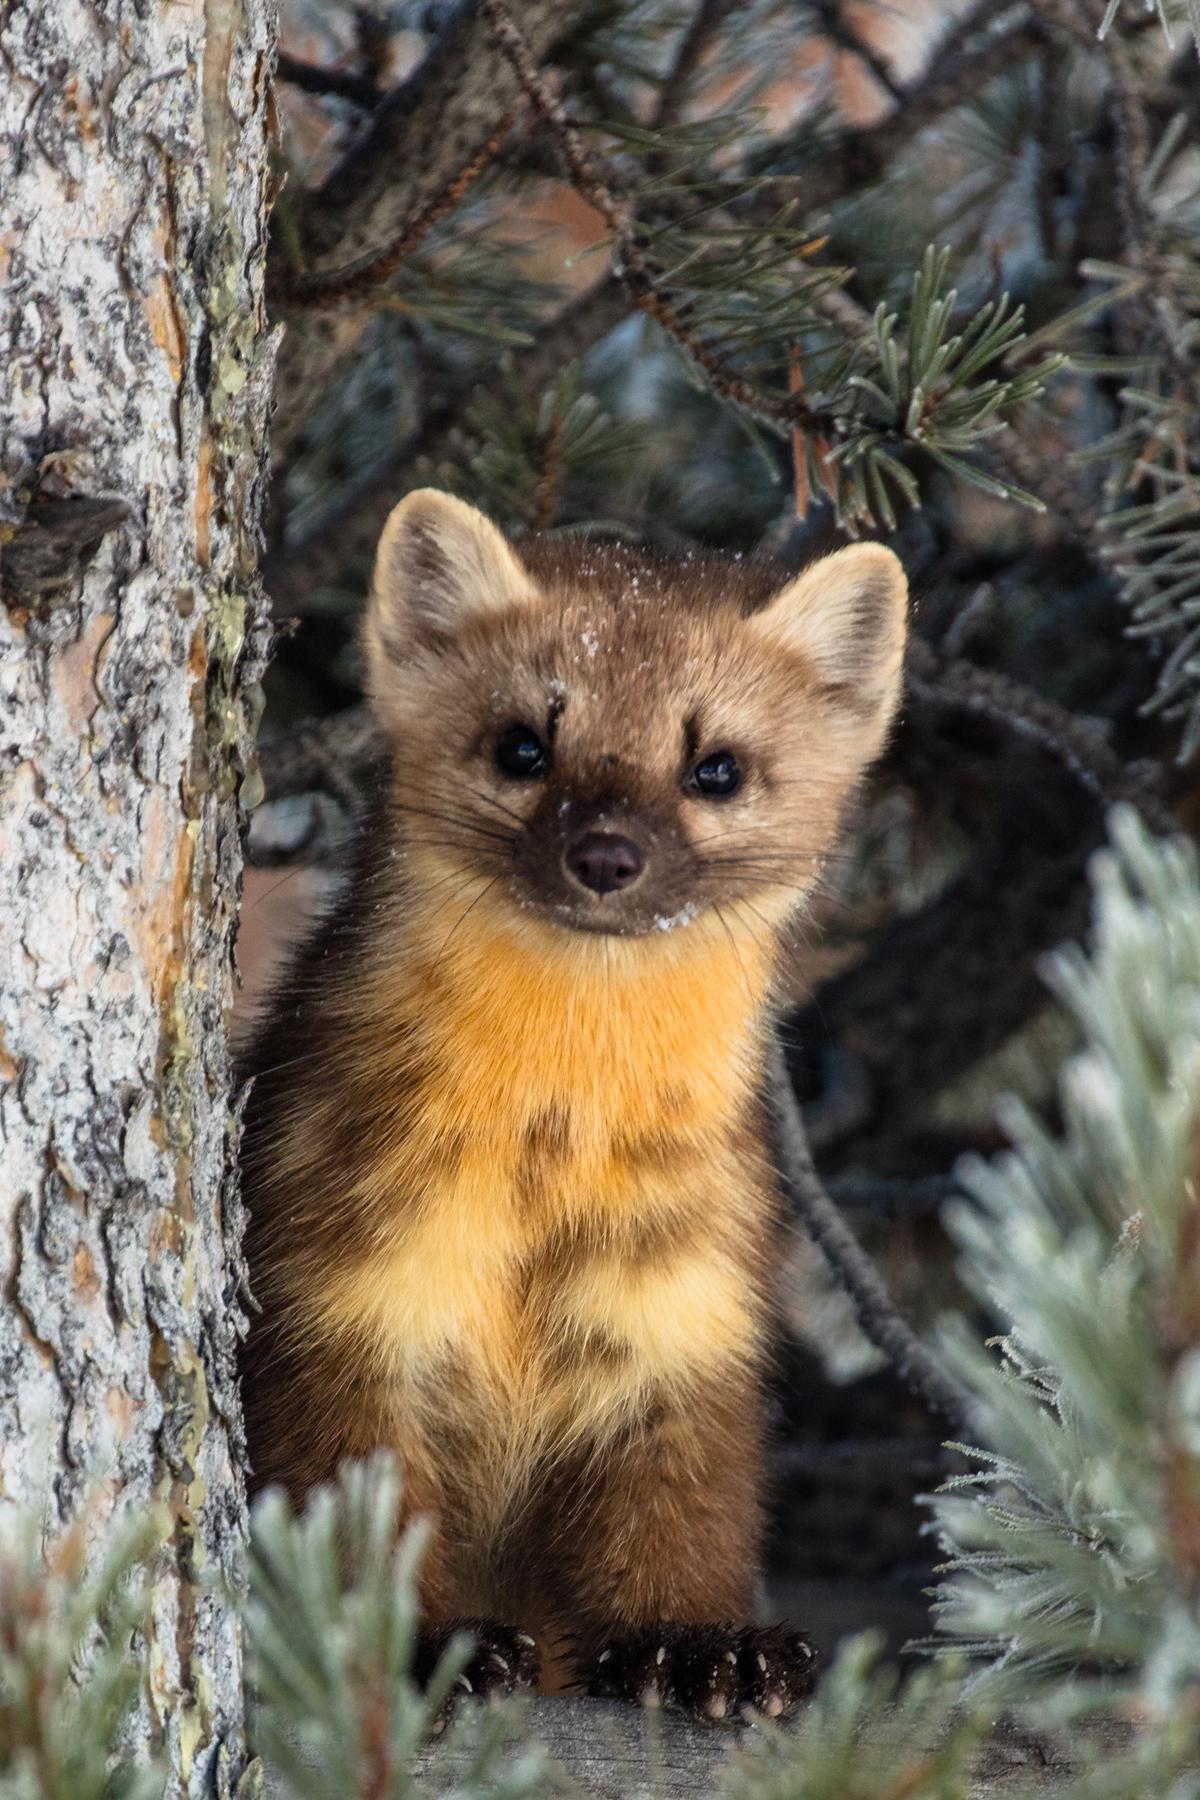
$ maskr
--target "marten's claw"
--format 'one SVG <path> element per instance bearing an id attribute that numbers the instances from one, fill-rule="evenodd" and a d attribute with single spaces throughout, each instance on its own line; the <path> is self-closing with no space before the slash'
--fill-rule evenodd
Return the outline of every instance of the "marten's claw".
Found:
<path id="1" fill-rule="evenodd" d="M 427 1686 L 451 1640 L 457 1635 L 469 1635 L 475 1643 L 462 1672 L 456 1677 L 447 1700 L 432 1727 L 435 1736 L 443 1730 L 450 1710 L 462 1698 L 485 1700 L 535 1685 L 540 1671 L 540 1659 L 534 1639 L 519 1628 L 488 1619 L 464 1617 L 428 1626 L 421 1631 L 414 1663 L 414 1677 L 422 1687 Z"/>
<path id="2" fill-rule="evenodd" d="M 780 1719 L 792 1714 L 814 1685 L 817 1658 L 813 1646 L 803 1635 L 782 1629 L 686 1624 L 671 1621 L 629 1632 L 604 1644 L 583 1678 L 589 1695 L 616 1698 L 648 1706 L 674 1705 L 705 1721 Z"/>
<path id="3" fill-rule="evenodd" d="M 815 1648 L 804 1634 L 788 1631 L 781 1626 L 748 1630 L 739 1634 L 739 1676 L 741 1688 L 741 1716 L 752 1721 L 790 1716 L 815 1685 L 818 1656 Z"/>

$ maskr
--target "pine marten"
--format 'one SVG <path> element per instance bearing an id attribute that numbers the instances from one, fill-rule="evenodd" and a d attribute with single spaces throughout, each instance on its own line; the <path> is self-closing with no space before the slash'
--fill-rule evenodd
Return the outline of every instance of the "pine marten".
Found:
<path id="1" fill-rule="evenodd" d="M 470 506 L 434 490 L 413 492 L 392 511 L 380 543 L 363 634 L 370 700 L 391 744 L 386 781 L 343 899 L 300 956 L 255 1046 L 244 1144 L 251 1280 L 263 1313 L 251 1331 L 244 1385 L 254 1479 L 282 1483 L 298 1498 L 346 1459 L 391 1446 L 404 1463 L 406 1512 L 435 1522 L 420 1579 L 424 1664 L 462 1620 L 477 1637 L 466 1681 L 477 1694 L 535 1679 L 540 1653 L 544 1683 L 684 1706 L 705 1717 L 788 1713 L 812 1684 L 813 1647 L 799 1634 L 753 1624 L 763 1484 L 763 1377 L 779 1219 L 760 1093 L 779 936 L 811 891 L 849 795 L 885 741 L 898 699 L 906 624 L 906 582 L 895 555 L 875 543 L 844 548 L 789 580 L 755 558 L 660 557 L 576 535 L 529 535 L 515 546 Z"/>

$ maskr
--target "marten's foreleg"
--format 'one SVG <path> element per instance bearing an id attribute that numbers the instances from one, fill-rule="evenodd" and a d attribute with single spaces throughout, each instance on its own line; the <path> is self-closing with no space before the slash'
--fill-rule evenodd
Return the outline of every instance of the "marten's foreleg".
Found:
<path id="1" fill-rule="evenodd" d="M 382 1447 L 394 1453 L 402 1481 L 396 1533 L 421 1520 L 425 1541 L 417 1575 L 419 1626 L 412 1671 L 419 1685 L 427 1685 L 456 1632 L 470 1635 L 474 1646 L 450 1693 L 438 1724 L 443 1724 L 450 1704 L 466 1694 L 482 1697 L 535 1684 L 540 1670 L 535 1640 L 519 1626 L 482 1616 L 479 1587 L 467 1574 L 457 1542 L 457 1503 L 443 1481 L 442 1459 L 420 1423 L 420 1409 L 387 1377 L 362 1373 L 369 1358 L 332 1349 L 282 1352 L 263 1330 L 252 1343 L 254 1358 L 247 1394 L 256 1451 L 252 1487 L 281 1484 L 299 1509 L 316 1486 L 335 1481 L 341 1462 L 365 1460 Z"/>
<path id="2" fill-rule="evenodd" d="M 586 1472 L 572 1515 L 577 1551 L 574 1597 L 579 1617 L 581 1678 L 590 1693 L 650 1704 L 675 1704 L 712 1720 L 750 1711 L 774 1717 L 789 1713 L 812 1687 L 816 1659 L 812 1646 L 800 1635 L 754 1625 L 754 1594 L 762 1528 L 762 1404 L 752 1380 L 729 1380 L 721 1391 L 662 1399 Z"/>

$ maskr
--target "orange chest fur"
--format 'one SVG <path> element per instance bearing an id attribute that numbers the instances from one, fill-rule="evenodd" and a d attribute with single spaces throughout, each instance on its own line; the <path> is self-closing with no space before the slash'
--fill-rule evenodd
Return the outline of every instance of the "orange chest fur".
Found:
<path id="1" fill-rule="evenodd" d="M 418 1384 L 446 1366 L 468 1367 L 471 1388 L 500 1410 L 611 1417 L 655 1385 L 690 1380 L 718 1360 L 751 1356 L 759 1339 L 761 1310 L 745 1241 L 765 1228 L 761 1176 L 747 1164 L 746 1117 L 755 1082 L 771 957 L 751 939 L 659 950 L 583 944 L 550 961 L 504 935 L 478 932 L 453 955 L 414 956 L 384 1006 L 356 1026 L 353 1052 L 367 1106 L 386 1114 L 390 1068 L 398 1091 L 394 1130 L 378 1129 L 342 1203 L 354 1211 L 358 1250 L 324 1275 L 314 1322 L 321 1333 L 351 1336 L 401 1382 Z"/>

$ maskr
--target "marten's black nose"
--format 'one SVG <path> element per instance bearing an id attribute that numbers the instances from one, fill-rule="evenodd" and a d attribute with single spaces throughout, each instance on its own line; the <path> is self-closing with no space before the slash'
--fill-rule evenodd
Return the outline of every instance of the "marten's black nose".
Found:
<path id="1" fill-rule="evenodd" d="M 584 886 L 598 894 L 604 894 L 631 886 L 643 872 L 645 858 L 642 851 L 636 843 L 625 836 L 599 832 L 589 832 L 568 849 L 564 860 L 569 873 Z"/>

